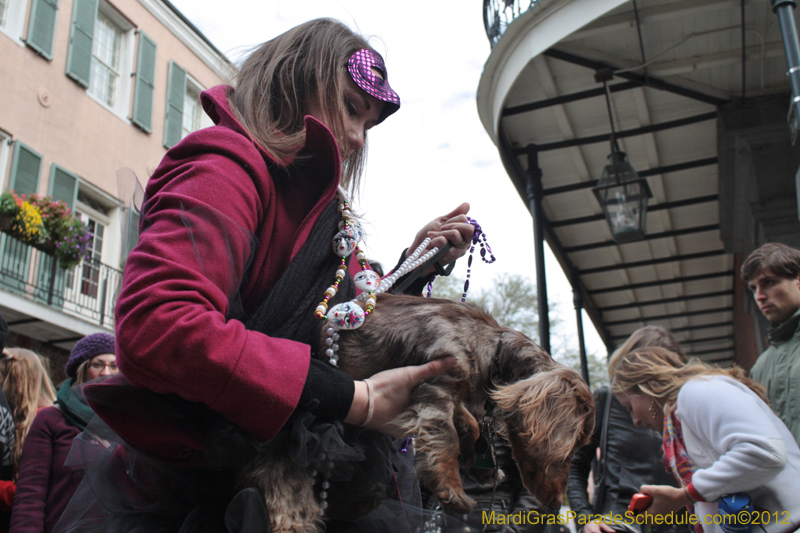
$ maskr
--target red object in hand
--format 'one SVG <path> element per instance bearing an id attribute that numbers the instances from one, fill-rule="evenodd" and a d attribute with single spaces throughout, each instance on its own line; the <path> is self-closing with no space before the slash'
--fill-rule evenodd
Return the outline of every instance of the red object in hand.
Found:
<path id="1" fill-rule="evenodd" d="M 627 510 L 635 516 L 646 510 L 650 506 L 652 502 L 652 496 L 642 493 L 638 493 L 633 495 Z"/>

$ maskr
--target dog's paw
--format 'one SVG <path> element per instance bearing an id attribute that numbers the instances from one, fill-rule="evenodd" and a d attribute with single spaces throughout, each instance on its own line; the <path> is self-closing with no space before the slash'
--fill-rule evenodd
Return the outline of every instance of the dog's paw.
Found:
<path id="1" fill-rule="evenodd" d="M 437 493 L 436 495 L 445 508 L 458 514 L 465 514 L 470 512 L 474 507 L 476 502 L 468 496 L 462 491 L 457 492 L 450 489 L 446 489 Z"/>

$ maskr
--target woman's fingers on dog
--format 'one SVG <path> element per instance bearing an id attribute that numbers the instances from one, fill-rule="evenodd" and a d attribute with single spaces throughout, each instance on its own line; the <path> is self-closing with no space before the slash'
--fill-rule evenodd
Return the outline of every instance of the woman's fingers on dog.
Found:
<path id="1" fill-rule="evenodd" d="M 452 357 L 448 357 L 417 366 L 408 366 L 387 370 L 374 375 L 369 378 L 373 388 L 373 418 L 367 426 L 397 437 L 405 436 L 402 429 L 392 423 L 408 406 L 411 401 L 413 389 L 421 382 L 446 372 L 454 367 L 457 361 Z"/>
<path id="2" fill-rule="evenodd" d="M 412 372 L 416 371 L 416 376 L 412 376 L 413 382 L 411 386 L 413 387 L 423 381 L 437 376 L 447 372 L 456 366 L 456 361 L 453 356 L 434 360 L 422 365 L 414 367 L 406 367 L 413 370 Z"/>

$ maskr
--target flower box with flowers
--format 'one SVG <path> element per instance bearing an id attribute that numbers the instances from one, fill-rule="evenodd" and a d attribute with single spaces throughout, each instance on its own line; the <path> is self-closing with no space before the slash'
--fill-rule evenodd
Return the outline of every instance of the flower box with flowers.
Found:
<path id="1" fill-rule="evenodd" d="M 50 197 L 40 197 L 36 195 L 17 195 L 12 191 L 0 194 L 0 230 L 23 242 L 57 258 L 60 266 L 66 269 L 78 264 L 85 258 L 89 256 L 92 239 L 92 234 L 84 223 L 72 214 L 64 202 L 54 200 Z"/>

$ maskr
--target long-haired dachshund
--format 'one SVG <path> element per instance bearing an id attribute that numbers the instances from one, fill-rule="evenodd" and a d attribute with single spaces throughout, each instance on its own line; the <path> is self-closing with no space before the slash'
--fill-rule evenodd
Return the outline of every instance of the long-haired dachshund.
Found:
<path id="1" fill-rule="evenodd" d="M 439 299 L 382 294 L 375 309 L 360 329 L 339 332 L 339 367 L 356 379 L 364 379 L 389 368 L 422 364 L 433 359 L 454 356 L 458 365 L 448 373 L 428 380 L 415 389 L 410 407 L 395 421 L 415 438 L 415 470 L 422 484 L 428 487 L 446 507 L 460 513 L 468 512 L 476 503 L 464 493 L 459 472 L 459 463 L 468 468 L 473 477 L 486 480 L 486 471 L 475 467 L 475 443 L 480 435 L 481 420 L 488 415 L 510 444 L 525 487 L 542 504 L 558 510 L 567 482 L 570 460 L 574 451 L 587 443 L 594 425 L 594 402 L 588 386 L 576 372 L 554 361 L 548 354 L 524 334 L 498 324 L 488 313 L 468 304 Z M 264 495 L 274 531 L 300 533 L 319 531 L 320 523 L 312 473 L 293 464 L 285 455 L 262 454 L 247 468 L 246 483 L 259 487 Z M 324 346 L 325 332 L 319 346 Z"/>

